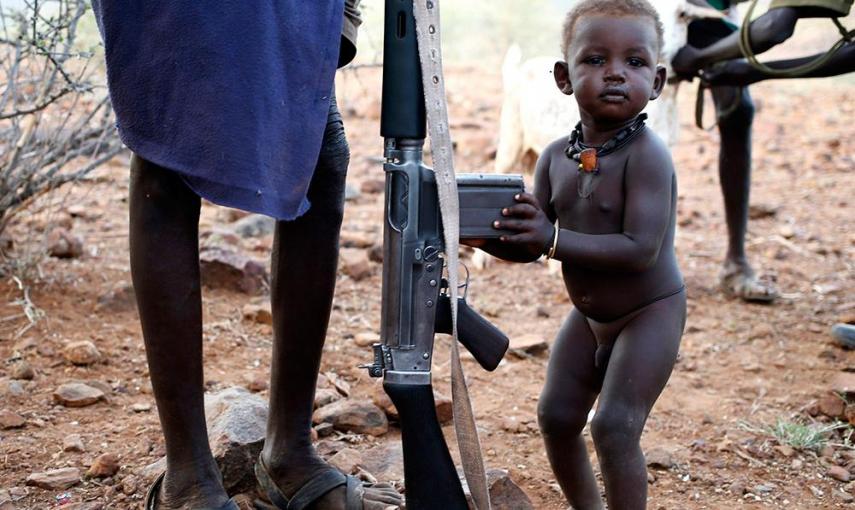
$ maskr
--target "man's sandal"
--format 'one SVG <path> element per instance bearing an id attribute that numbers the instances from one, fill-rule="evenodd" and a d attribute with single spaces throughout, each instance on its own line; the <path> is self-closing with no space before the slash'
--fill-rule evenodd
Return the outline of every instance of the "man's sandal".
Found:
<path id="1" fill-rule="evenodd" d="M 769 303 L 773 302 L 779 297 L 779 293 L 772 283 L 759 278 L 754 275 L 746 274 L 737 268 L 723 270 L 720 276 L 722 289 L 728 297 L 739 298 L 748 302 Z"/>
<path id="2" fill-rule="evenodd" d="M 302 510 L 307 508 L 324 495 L 338 487 L 345 486 L 345 510 L 363 510 L 363 498 L 364 490 L 363 483 L 358 479 L 332 468 L 317 475 L 304 484 L 290 499 L 283 494 L 270 475 L 260 454 L 255 466 L 255 473 L 260 489 L 266 499 L 257 499 L 255 503 L 257 510 Z"/>
<path id="3" fill-rule="evenodd" d="M 165 472 L 160 474 L 148 490 L 145 500 L 144 510 L 156 510 L 160 490 L 165 476 Z M 225 505 L 218 508 L 205 508 L 193 509 L 196 510 L 240 510 L 236 502 L 231 498 Z"/>

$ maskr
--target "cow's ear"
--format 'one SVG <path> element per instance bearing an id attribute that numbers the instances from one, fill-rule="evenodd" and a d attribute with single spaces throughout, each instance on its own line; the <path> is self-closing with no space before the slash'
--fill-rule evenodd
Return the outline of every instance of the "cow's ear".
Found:
<path id="1" fill-rule="evenodd" d="M 656 73 L 654 81 L 653 86 L 649 99 L 652 100 L 657 99 L 661 94 L 663 90 L 666 83 L 667 73 L 666 69 L 663 65 L 658 65 L 656 69 Z"/>
<path id="2" fill-rule="evenodd" d="M 553 73 L 556 84 L 561 92 L 567 95 L 573 95 L 573 90 L 569 74 L 569 67 L 567 63 L 563 61 L 559 61 L 555 63 Z"/>

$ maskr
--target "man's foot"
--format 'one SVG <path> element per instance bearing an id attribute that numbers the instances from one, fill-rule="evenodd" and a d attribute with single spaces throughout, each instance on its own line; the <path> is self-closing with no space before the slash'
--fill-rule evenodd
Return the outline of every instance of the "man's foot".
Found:
<path id="1" fill-rule="evenodd" d="M 840 323 L 833 326 L 831 332 L 837 344 L 846 349 L 855 349 L 855 324 Z"/>
<path id="2" fill-rule="evenodd" d="M 307 495 L 312 503 L 304 508 L 308 510 L 350 510 L 355 507 L 361 510 L 382 510 L 402 508 L 402 496 L 389 484 L 363 484 L 352 477 L 348 478 L 314 454 L 305 456 L 301 459 L 290 460 L 287 464 L 272 465 L 262 452 L 256 466 L 256 473 L 263 501 L 280 504 L 270 506 L 271 509 L 286 508 L 281 501 Z M 361 498 L 361 505 L 357 504 Z"/>
<path id="3" fill-rule="evenodd" d="M 722 289 L 728 296 L 739 298 L 745 301 L 750 302 L 770 303 L 779 297 L 779 293 L 772 282 L 765 279 L 758 278 L 749 265 L 745 264 L 739 264 L 732 262 L 727 262 L 723 268 L 720 275 L 720 280 Z"/>
<path id="4" fill-rule="evenodd" d="M 145 510 L 175 510 L 191 508 L 198 509 L 237 510 L 234 501 L 230 500 L 222 485 L 220 472 L 213 466 L 215 470 L 202 476 L 198 473 L 192 475 L 189 471 L 185 473 L 178 473 L 174 477 L 172 472 L 162 473 L 153 483 L 146 497 Z"/>

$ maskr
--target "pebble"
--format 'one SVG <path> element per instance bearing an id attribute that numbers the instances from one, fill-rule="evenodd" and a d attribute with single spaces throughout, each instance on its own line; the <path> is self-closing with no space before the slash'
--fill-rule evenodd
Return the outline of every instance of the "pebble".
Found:
<path id="1" fill-rule="evenodd" d="M 667 470 L 675 466 L 675 462 L 672 453 L 662 448 L 653 448 L 646 453 L 645 456 L 648 467 L 655 469 Z"/>
<path id="2" fill-rule="evenodd" d="M 850 481 L 852 479 L 851 475 L 848 470 L 840 466 L 833 466 L 828 469 L 827 474 L 830 477 L 834 479 L 845 483 Z"/>
<path id="3" fill-rule="evenodd" d="M 80 383 L 68 383 L 62 385 L 54 391 L 53 396 L 54 401 L 67 407 L 85 407 L 105 399 L 105 393 L 99 389 Z"/>
<path id="4" fill-rule="evenodd" d="M 86 473 L 86 477 L 99 478 L 104 478 L 113 476 L 119 471 L 119 460 L 118 456 L 112 453 L 104 453 L 95 459 L 95 460 Z"/>
<path id="5" fill-rule="evenodd" d="M 85 451 L 85 447 L 82 438 L 79 434 L 70 434 L 63 439 L 63 451 L 68 452 L 81 452 Z"/>
<path id="6" fill-rule="evenodd" d="M 370 347 L 376 343 L 380 343 L 380 337 L 378 334 L 371 332 L 365 332 L 359 333 L 354 337 L 354 342 L 357 346 L 362 347 Z"/>
<path id="7" fill-rule="evenodd" d="M 136 403 L 131 406 L 131 410 L 136 413 L 141 413 L 150 411 L 152 409 L 152 405 L 149 403 Z"/>
<path id="8" fill-rule="evenodd" d="M 26 480 L 26 485 L 33 486 L 49 490 L 63 490 L 73 486 L 80 482 L 80 473 L 78 469 L 69 467 L 30 474 Z"/>
<path id="9" fill-rule="evenodd" d="M 12 379 L 23 380 L 32 380 L 35 376 L 35 372 L 31 365 L 25 360 L 22 360 L 15 363 L 12 367 L 10 371 L 10 375 Z"/>
<path id="10" fill-rule="evenodd" d="M 78 341 L 67 344 L 63 351 L 63 355 L 66 360 L 75 365 L 83 366 L 90 365 L 101 360 L 101 353 L 93 343 L 89 341 Z"/>
<path id="11" fill-rule="evenodd" d="M 371 276 L 372 272 L 371 264 L 367 254 L 364 250 L 348 248 L 344 248 L 340 250 L 339 259 L 339 266 L 342 272 L 347 275 L 355 281 L 359 281 Z"/>
<path id="12" fill-rule="evenodd" d="M 265 305 L 251 303 L 244 306 L 242 310 L 242 315 L 245 320 L 261 324 L 272 325 L 273 321 L 271 312 L 269 306 Z"/>
<path id="13" fill-rule="evenodd" d="M 26 420 L 21 415 L 6 409 L 0 410 L 0 429 L 5 430 L 21 428 L 25 426 Z"/>

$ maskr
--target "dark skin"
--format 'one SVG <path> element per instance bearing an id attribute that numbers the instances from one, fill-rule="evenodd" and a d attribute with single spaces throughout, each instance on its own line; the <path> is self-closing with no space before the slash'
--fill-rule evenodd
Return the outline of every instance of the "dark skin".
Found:
<path id="1" fill-rule="evenodd" d="M 168 464 L 157 510 L 218 508 L 228 501 L 208 445 L 203 400 L 201 283 L 199 271 L 198 230 L 200 199 L 176 173 L 134 155 L 131 168 L 130 199 L 130 241 L 131 267 L 148 359 L 149 371 L 165 440 Z M 312 476 L 330 468 L 315 451 L 310 440 L 314 393 L 331 307 L 336 275 L 339 232 L 343 215 L 345 177 L 349 156 L 344 132 L 333 101 L 322 148 L 308 194 L 312 207 L 305 215 L 293 221 L 277 221 L 272 258 L 271 297 L 274 335 L 268 427 L 263 454 L 266 466 L 283 493 L 290 496 Z M 401 497 L 390 486 L 365 488 L 364 510 L 377 510 L 398 506 Z M 344 509 L 344 487 L 340 487 L 323 496 L 311 509 Z"/>
<path id="2" fill-rule="evenodd" d="M 676 189 L 674 170 L 667 148 L 650 130 L 644 130 L 632 143 L 600 159 L 599 183 L 590 199 L 577 194 L 578 163 L 565 156 L 566 139 L 556 141 L 546 149 L 537 163 L 534 193 L 518 195 L 518 204 L 502 211 L 507 218 L 494 225 L 517 233 L 481 245 L 484 250 L 509 261 L 535 261 L 553 241 L 555 219 L 560 225 L 555 259 L 561 260 L 565 284 L 575 307 L 560 330 L 549 364 L 546 384 L 537 409 L 550 463 L 566 497 L 575 509 L 603 509 L 603 505 L 582 435 L 588 412 L 599 395 L 599 403 L 591 429 L 600 464 L 610 509 L 645 509 L 648 475 L 639 442 L 646 418 L 668 379 L 675 362 L 685 318 L 685 294 L 673 247 Z M 578 20 L 565 62 L 555 64 L 556 85 L 566 94 L 574 95 L 579 105 L 584 141 L 590 145 L 601 145 L 634 120 L 647 103 L 659 95 L 665 82 L 665 69 L 657 65 L 659 44 L 651 18 L 589 15 Z M 611 357 L 598 366 L 598 348 L 611 349 Z"/>
<path id="3" fill-rule="evenodd" d="M 781 79 L 827 77 L 836 76 L 855 72 L 855 43 L 847 43 L 825 64 L 812 72 L 798 76 L 787 77 L 771 76 L 756 68 L 744 60 L 731 60 L 716 66 L 706 69 L 703 73 L 702 78 L 713 86 L 735 86 L 744 87 L 762 81 L 772 79 Z M 800 58 L 769 62 L 764 64 L 775 69 L 791 69 L 812 62 L 823 54 Z"/>
<path id="4" fill-rule="evenodd" d="M 789 7 L 779 7 L 766 12 L 751 23 L 749 29 L 753 53 L 758 54 L 762 53 L 787 40 L 792 36 L 797 22 L 800 18 L 809 17 L 814 14 L 815 8 Z M 738 30 L 731 34 L 708 46 L 701 48 L 687 45 L 678 52 L 672 61 L 672 66 L 677 74 L 685 76 L 694 76 L 702 69 L 716 62 L 743 57 L 739 44 L 740 35 Z"/>

